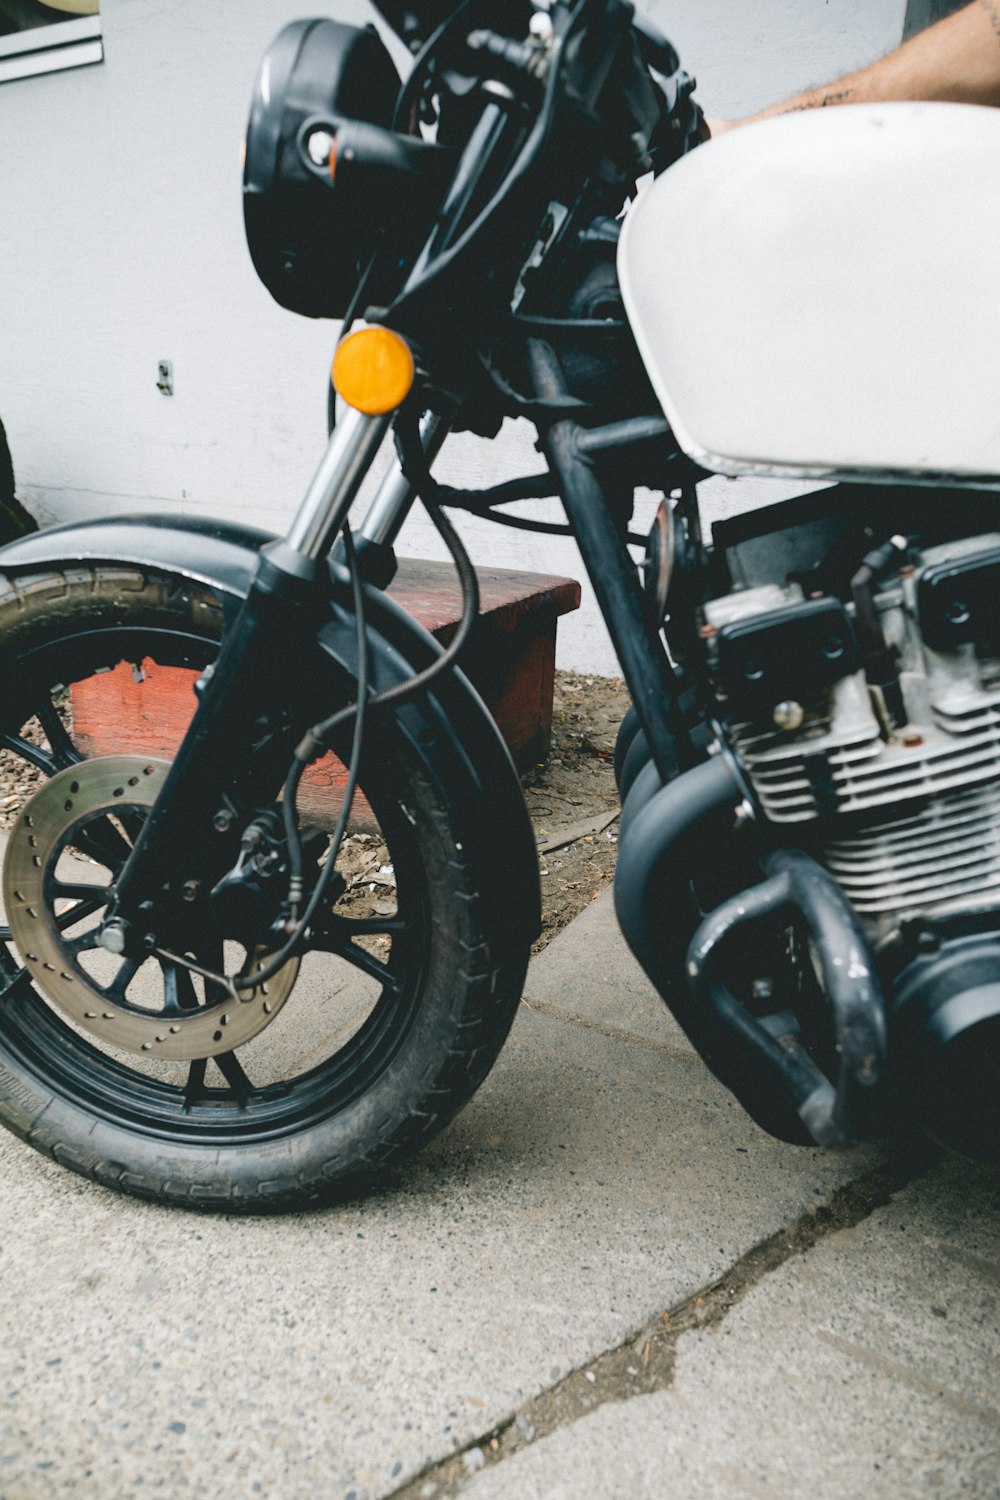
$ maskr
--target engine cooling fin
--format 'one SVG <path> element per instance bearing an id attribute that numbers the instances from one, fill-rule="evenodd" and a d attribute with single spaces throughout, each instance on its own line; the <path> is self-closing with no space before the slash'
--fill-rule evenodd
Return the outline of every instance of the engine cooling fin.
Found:
<path id="1" fill-rule="evenodd" d="M 932 801 L 912 815 L 878 823 L 825 847 L 823 860 L 859 913 L 872 916 L 884 914 L 945 916 L 956 912 L 1000 908 L 1000 786 L 993 784 Z"/>

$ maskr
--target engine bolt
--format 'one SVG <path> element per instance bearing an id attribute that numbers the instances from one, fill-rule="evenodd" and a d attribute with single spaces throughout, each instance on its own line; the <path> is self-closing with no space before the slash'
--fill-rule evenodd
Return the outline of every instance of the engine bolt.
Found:
<path id="1" fill-rule="evenodd" d="M 754 807 L 748 799 L 744 798 L 735 809 L 735 826 L 739 828 L 755 821 L 756 816 Z"/>
<path id="2" fill-rule="evenodd" d="M 148 951 L 153 951 L 158 945 L 157 936 L 153 933 L 146 933 L 143 938 L 143 947 Z"/>
<path id="3" fill-rule="evenodd" d="M 710 624 L 705 624 L 699 627 L 698 633 L 700 638 L 704 640 L 709 640 L 716 636 L 717 632 L 716 627 Z"/>
<path id="4" fill-rule="evenodd" d="M 202 883 L 194 879 L 189 879 L 183 884 L 182 891 L 182 899 L 187 902 L 193 902 L 197 900 L 202 888 Z"/>
<path id="5" fill-rule="evenodd" d="M 227 832 L 233 824 L 233 817 L 232 813 L 225 809 L 220 809 L 213 817 L 212 821 L 213 827 L 217 832 L 222 833 Z"/>
<path id="6" fill-rule="evenodd" d="M 920 746 L 924 743 L 923 736 L 917 733 L 910 733 L 903 736 L 903 745 L 908 748 L 915 748 Z"/>
<path id="7" fill-rule="evenodd" d="M 803 723 L 805 716 L 805 711 L 801 704 L 793 700 L 784 700 L 776 705 L 773 710 L 773 722 L 778 729 L 786 731 L 797 730 Z"/>

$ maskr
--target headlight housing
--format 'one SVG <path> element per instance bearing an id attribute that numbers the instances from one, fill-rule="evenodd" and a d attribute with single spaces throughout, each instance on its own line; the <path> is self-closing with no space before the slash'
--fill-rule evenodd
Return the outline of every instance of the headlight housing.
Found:
<path id="1" fill-rule="evenodd" d="M 352 193 L 346 197 L 310 169 L 302 148 L 303 129 L 317 116 L 332 123 L 363 122 L 389 128 L 401 81 L 391 57 L 373 27 L 358 28 L 322 18 L 292 22 L 280 32 L 264 57 L 255 85 L 245 143 L 244 214 L 247 241 L 254 267 L 269 292 L 281 306 L 311 317 L 342 317 L 383 225 L 377 196 Z"/>

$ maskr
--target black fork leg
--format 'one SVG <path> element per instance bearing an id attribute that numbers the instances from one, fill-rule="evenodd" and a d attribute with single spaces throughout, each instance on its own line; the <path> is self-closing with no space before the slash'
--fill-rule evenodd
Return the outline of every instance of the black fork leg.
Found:
<path id="1" fill-rule="evenodd" d="M 261 555 L 251 589 L 211 671 L 202 678 L 199 705 L 165 783 L 116 884 L 114 919 L 122 924 L 126 946 L 151 948 L 179 942 L 182 952 L 193 913 L 178 907 L 186 869 L 197 864 L 189 890 L 219 877 L 234 861 L 241 829 L 229 829 L 222 797 L 228 788 L 248 807 L 275 799 L 297 735 L 307 725 L 296 721 L 310 699 L 307 690 L 314 638 L 328 606 L 330 582 L 326 560 L 390 424 L 390 417 L 351 412 L 334 432 L 284 541 L 272 542 Z M 172 917 L 179 924 L 177 937 L 168 932 Z"/>
<path id="2" fill-rule="evenodd" d="M 223 796 L 239 788 L 250 802 L 274 798 L 289 756 L 250 755 L 261 739 L 264 720 L 294 709 L 296 678 L 311 657 L 310 648 L 327 601 L 326 568 L 296 556 L 280 545 L 263 552 L 251 590 L 227 635 L 214 667 L 200 680 L 198 707 L 164 785 L 116 882 L 115 913 L 135 931 L 157 935 L 157 912 L 162 917 L 188 875 L 233 863 L 241 829 L 228 827 Z"/>

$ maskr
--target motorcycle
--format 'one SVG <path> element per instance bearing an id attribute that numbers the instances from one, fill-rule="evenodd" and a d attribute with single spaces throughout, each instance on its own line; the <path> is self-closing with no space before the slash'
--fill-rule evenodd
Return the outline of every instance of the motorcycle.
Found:
<path id="1" fill-rule="evenodd" d="M 225 1211 L 293 1208 L 358 1190 L 444 1127 L 485 1078 L 511 1027 L 539 917 L 538 861 L 517 777 L 492 720 L 456 665 L 477 615 L 477 578 L 447 511 L 550 529 L 508 503 L 560 496 L 633 697 L 614 757 L 623 803 L 614 901 L 628 944 L 708 1065 L 760 1125 L 785 1141 L 834 1147 L 914 1125 L 985 1160 L 1000 1156 L 1000 685 L 998 427 L 987 405 L 1000 313 L 974 304 L 975 274 L 940 279 L 947 225 L 964 213 L 963 244 L 996 244 L 996 197 L 985 171 L 1000 149 L 996 112 L 944 105 L 841 110 L 759 126 L 709 143 L 692 84 L 671 44 L 622 0 L 386 0 L 377 9 L 414 56 L 405 82 L 375 29 L 313 19 L 285 27 L 263 60 L 248 124 L 243 186 L 248 244 L 260 280 L 286 309 L 339 320 L 330 441 L 286 537 L 169 514 L 58 526 L 0 549 L 1 745 L 39 775 L 7 838 L 0 979 L 0 1119 L 32 1145 L 89 1178 L 149 1199 Z M 193 673 L 193 719 L 172 761 L 136 753 L 86 756 L 73 719 L 74 693 L 124 661 L 140 679 L 151 662 Z M 449 548 L 463 586 L 462 622 L 445 650 L 387 597 L 398 531 L 419 499 Z M 492 438 L 512 415 L 535 422 L 543 471 L 473 492 L 443 486 L 432 465 L 451 430 Z M 753 472 L 822 479 L 814 492 L 727 520 L 703 536 L 697 487 L 709 474 Z M 391 897 L 376 901 L 343 869 L 344 833 L 362 794 L 392 872 Z M 324 754 L 339 762 L 344 784 L 332 829 L 312 827 L 298 811 L 303 774 Z M 358 526 L 349 519 L 365 478 L 390 439 L 396 454 Z M 637 486 L 663 495 L 649 536 L 630 530 Z M 948 348 L 977 379 L 942 378 Z M 928 161 L 940 202 L 931 227 L 926 214 Z M 906 243 L 914 266 L 909 292 L 896 253 Z"/>

